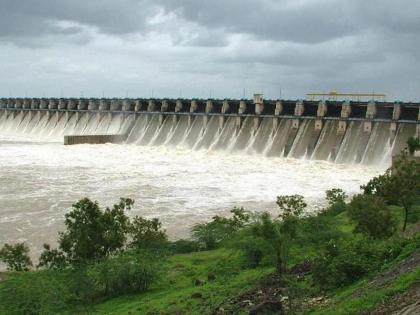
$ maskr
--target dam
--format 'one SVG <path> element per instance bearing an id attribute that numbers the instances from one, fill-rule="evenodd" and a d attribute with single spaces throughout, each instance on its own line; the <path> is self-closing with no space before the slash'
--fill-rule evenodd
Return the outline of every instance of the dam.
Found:
<path id="1" fill-rule="evenodd" d="M 119 139 L 124 136 L 124 143 L 154 146 L 164 145 L 173 146 L 181 146 L 194 150 L 222 150 L 228 152 L 241 152 L 269 156 L 316 160 L 324 160 L 337 163 L 351 163 L 374 164 L 390 161 L 392 157 L 403 149 L 408 138 L 420 134 L 420 103 L 394 102 L 317 101 L 299 100 L 265 100 L 261 94 L 255 94 L 253 100 L 183 99 L 41 99 L 16 98 L 0 99 L 0 132 L 26 135 L 32 137 L 48 137 L 57 141 L 68 135 L 117 135 Z"/>
<path id="2" fill-rule="evenodd" d="M 391 165 L 392 156 L 405 147 L 406 139 L 419 133 L 419 104 L 409 103 L 272 100 L 263 99 L 262 95 L 257 95 L 252 99 L 235 100 L 167 99 L 100 99 L 8 98 L 0 99 L 0 244 L 24 241 L 30 246 L 33 257 L 37 257 L 45 242 L 54 243 L 63 225 L 64 215 L 77 200 L 88 197 L 104 206 L 111 206 L 121 197 L 133 198 L 135 203 L 130 215 L 159 217 L 171 238 L 188 237 L 192 224 L 206 221 L 215 215 L 226 215 L 234 205 L 253 211 L 277 212 L 276 195 L 301 194 L 312 207 L 310 211 L 315 210 L 325 203 L 325 189 L 341 188 L 351 195 L 359 192 L 359 187 Z M 111 143 L 98 145 L 86 143 L 79 145 L 64 145 L 64 136 L 75 136 L 82 141 L 93 134 Z"/>

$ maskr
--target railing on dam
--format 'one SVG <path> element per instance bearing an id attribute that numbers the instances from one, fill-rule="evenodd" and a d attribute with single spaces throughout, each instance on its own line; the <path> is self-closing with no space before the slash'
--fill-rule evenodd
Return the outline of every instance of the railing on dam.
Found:
<path id="1" fill-rule="evenodd" d="M 142 98 L 132 99 L 112 99 L 104 98 L 100 99 L 70 98 L 4 98 L 0 99 L 0 110 L 17 111 L 81 112 L 123 114 L 153 114 L 164 115 L 215 116 L 255 117 L 260 118 L 268 117 L 288 119 L 294 119 L 294 125 L 298 126 L 300 120 L 309 119 L 315 120 L 318 128 L 322 128 L 322 120 L 338 120 L 342 129 L 346 129 L 346 121 L 364 121 L 368 130 L 370 122 L 389 122 L 393 124 L 401 123 L 408 124 L 420 124 L 420 103 L 400 102 L 377 102 L 329 101 L 287 100 L 264 100 L 262 95 L 255 95 L 253 100 L 247 99 L 159 99 L 155 98 L 149 99 Z"/>

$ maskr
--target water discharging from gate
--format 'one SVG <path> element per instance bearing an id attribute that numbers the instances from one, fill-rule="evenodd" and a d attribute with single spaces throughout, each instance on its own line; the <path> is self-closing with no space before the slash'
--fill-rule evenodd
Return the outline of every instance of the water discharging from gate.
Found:
<path id="1" fill-rule="evenodd" d="M 191 150 L 221 151 L 231 153 L 255 154 L 270 157 L 283 157 L 314 160 L 322 160 L 339 163 L 385 164 L 389 165 L 393 153 L 399 152 L 404 146 L 407 138 L 415 134 L 415 125 L 400 124 L 395 134 L 390 133 L 390 123 L 376 122 L 371 132 L 367 133 L 363 131 L 363 122 L 357 121 L 350 122 L 345 134 L 338 133 L 338 121 L 326 121 L 321 130 L 316 130 L 314 120 L 303 120 L 298 129 L 292 128 L 292 120 L 280 119 L 277 128 L 274 127 L 273 118 L 264 118 L 256 129 L 252 117 L 246 117 L 240 128 L 237 128 L 235 117 L 207 116 L 168 116 L 161 124 L 158 115 L 142 114 L 136 116 L 131 114 L 91 113 L 29 112 L 4 113 L 0 118 L 0 134 L 14 136 L 22 134 L 35 139 L 44 139 L 50 141 L 62 141 L 63 135 L 104 134 L 128 134 L 127 143 L 145 146 L 157 146 L 180 147 Z M 220 125 L 220 119 L 225 119 L 224 123 Z"/>
<path id="2" fill-rule="evenodd" d="M 245 118 L 239 130 L 234 117 L 225 117 L 221 126 L 221 116 L 181 116 L 176 119 L 171 114 L 160 124 L 159 115 L 139 114 L 82 113 L 25 111 L 0 111 L 0 244 L 5 242 L 28 241 L 36 257 L 44 242 L 54 243 L 56 232 L 62 228 L 62 220 L 72 203 L 87 196 L 105 205 L 111 205 L 121 197 L 131 197 L 137 201 L 131 215 L 137 214 L 161 218 L 171 237 L 186 237 L 192 224 L 207 220 L 216 214 L 222 215 L 235 205 L 258 211 L 276 211 L 275 199 L 277 195 L 302 194 L 310 205 L 322 204 L 325 190 L 339 187 L 351 194 L 359 192 L 359 186 L 389 166 L 392 153 L 401 150 L 407 138 L 415 133 L 415 125 L 400 125 L 395 135 L 390 133 L 389 123 L 375 123 L 370 133 L 364 133 L 362 122 L 351 122 L 344 134 L 337 133 L 338 121 L 326 121 L 321 131 L 316 131 L 313 120 L 301 121 L 299 128 L 294 130 L 290 119 L 280 119 L 275 129 L 272 118 L 263 118 L 256 130 L 252 117 Z M 128 134 L 125 145 L 90 145 L 62 146 L 63 136 L 70 134 Z"/>

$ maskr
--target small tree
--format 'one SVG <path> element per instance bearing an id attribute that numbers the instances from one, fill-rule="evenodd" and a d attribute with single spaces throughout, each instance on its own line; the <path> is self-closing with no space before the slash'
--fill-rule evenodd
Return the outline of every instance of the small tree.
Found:
<path id="1" fill-rule="evenodd" d="M 130 210 L 134 202 L 130 199 L 121 198 L 119 203 L 110 208 L 103 210 L 99 207 L 98 203 L 85 198 L 73 205 L 71 211 L 65 215 L 65 222 L 66 230 L 59 233 L 59 250 L 52 250 L 48 245 L 44 246 L 44 251 L 40 258 L 40 266 L 55 268 L 62 264 L 63 257 L 65 257 L 66 261 L 72 264 L 82 263 L 102 258 L 116 252 L 125 246 L 130 225 L 130 220 L 124 211 Z"/>
<path id="2" fill-rule="evenodd" d="M 408 219 L 412 212 L 413 206 L 419 202 L 420 198 L 420 162 L 416 160 L 409 160 L 405 154 L 402 154 L 394 163 L 392 167 L 383 175 L 374 178 L 365 186 L 360 187 L 364 190 L 365 194 L 374 194 L 381 197 L 388 203 L 402 206 L 404 210 L 404 218 L 403 231 L 406 230 Z"/>
<path id="3" fill-rule="evenodd" d="M 351 220 L 356 223 L 355 232 L 358 233 L 362 233 L 374 238 L 383 238 L 391 236 L 396 230 L 397 223 L 391 212 L 380 197 L 372 195 L 357 195 L 351 201 L 348 208 L 348 214 Z"/>
<path id="4" fill-rule="evenodd" d="M 227 218 L 218 216 L 214 216 L 212 221 L 207 223 L 202 223 L 194 225 L 192 229 L 192 234 L 195 239 L 204 245 L 207 250 L 213 249 L 222 241 L 231 237 L 234 233 L 243 228 L 249 223 L 250 218 L 250 214 L 243 208 L 236 208 L 236 207 L 231 210 L 232 218 Z"/>
<path id="5" fill-rule="evenodd" d="M 164 230 L 162 230 L 162 225 L 160 221 L 156 218 L 150 220 L 140 217 L 136 216 L 131 224 L 130 229 L 130 233 L 132 240 L 130 246 L 140 249 L 151 248 L 161 248 L 168 245 L 168 241 L 167 236 Z"/>
<path id="6" fill-rule="evenodd" d="M 345 199 L 348 197 L 346 193 L 341 189 L 337 188 L 332 188 L 334 189 L 328 190 L 326 192 L 326 199 L 329 205 L 331 206 L 337 203 L 345 203 Z"/>
<path id="7" fill-rule="evenodd" d="M 273 220 L 268 213 L 263 213 L 260 218 L 261 220 L 252 226 L 252 233 L 257 237 L 265 240 L 272 249 L 274 255 L 277 274 L 283 276 L 287 266 L 288 255 L 291 241 L 296 235 L 299 219 L 307 205 L 304 201 L 303 196 L 297 195 L 291 195 L 289 196 L 279 196 L 277 199 L 277 203 L 282 212 L 281 213 L 278 218 Z"/>
<path id="8" fill-rule="evenodd" d="M 337 215 L 345 211 L 346 207 L 346 203 L 345 201 L 348 196 L 347 195 L 342 189 L 336 188 L 332 188 L 334 189 L 328 190 L 326 192 L 326 199 L 328 204 L 328 208 L 324 209 L 323 214 L 336 215 Z"/>
<path id="9" fill-rule="evenodd" d="M 65 254 L 61 251 L 57 249 L 51 249 L 50 245 L 49 244 L 45 244 L 43 245 L 44 249 L 40 256 L 39 260 L 39 264 L 37 266 L 38 268 L 42 268 L 44 267 L 50 269 L 62 269 L 66 267 L 67 263 Z"/>
<path id="10" fill-rule="evenodd" d="M 11 271 L 17 271 L 19 272 L 24 271 L 28 271 L 32 265 L 31 260 L 29 256 L 29 249 L 27 245 L 23 243 L 18 243 L 14 245 L 5 244 L 0 251 L 0 261 L 4 262 L 7 266 L 7 269 Z"/>

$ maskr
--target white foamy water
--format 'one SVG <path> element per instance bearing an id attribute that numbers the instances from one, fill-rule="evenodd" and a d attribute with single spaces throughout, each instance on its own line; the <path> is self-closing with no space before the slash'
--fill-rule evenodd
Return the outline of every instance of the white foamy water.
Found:
<path id="1" fill-rule="evenodd" d="M 56 142 L 25 142 L 20 138 L 2 137 L 0 141 L 0 244 L 7 242 L 25 241 L 31 246 L 33 256 L 37 256 L 44 242 L 55 242 L 57 231 L 63 228 L 63 219 L 71 204 L 85 196 L 110 206 L 121 197 L 135 198 L 135 205 L 130 215 L 141 215 L 161 218 L 171 238 L 186 237 L 192 224 L 207 220 L 217 214 L 225 214 L 234 206 L 243 206 L 251 210 L 260 211 L 267 210 L 276 211 L 275 196 L 286 194 L 303 194 L 309 204 L 318 205 L 323 203 L 325 189 L 339 187 L 351 194 L 359 192 L 359 186 L 383 170 L 385 166 L 378 168 L 360 165 L 343 165 L 322 161 L 229 153 L 201 150 L 197 151 L 164 146 L 114 145 L 89 145 L 65 146 Z"/>

